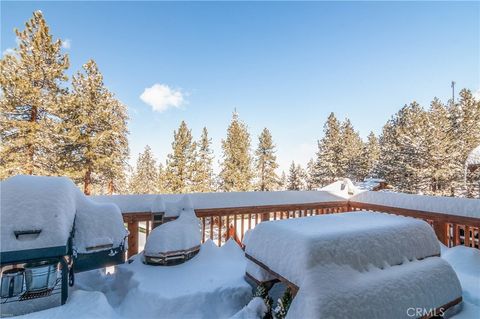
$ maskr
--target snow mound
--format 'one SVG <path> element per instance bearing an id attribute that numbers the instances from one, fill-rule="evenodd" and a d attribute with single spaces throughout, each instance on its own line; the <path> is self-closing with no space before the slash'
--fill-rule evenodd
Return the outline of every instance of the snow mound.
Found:
<path id="1" fill-rule="evenodd" d="M 321 187 L 321 191 L 326 191 L 336 195 L 347 199 L 351 196 L 358 193 L 360 191 L 355 186 L 350 179 L 346 178 L 344 178 L 328 185 L 322 188 Z"/>
<path id="2" fill-rule="evenodd" d="M 229 319 L 262 319 L 268 310 L 266 305 L 262 298 L 258 297 L 255 297 L 241 310 Z"/>
<path id="3" fill-rule="evenodd" d="M 119 209 L 116 205 L 108 203 L 95 203 L 81 194 L 77 201 L 77 209 L 75 223 L 75 232 L 73 246 L 78 253 L 91 253 L 99 250 L 103 250 L 110 245 L 115 248 L 124 244 L 125 238 L 128 234 L 123 223 L 123 218 Z"/>
<path id="4" fill-rule="evenodd" d="M 1 252 L 62 246 L 67 245 L 69 237 L 74 229 L 73 247 L 76 251 L 81 253 L 94 252 L 94 249 L 87 252 L 87 248 L 102 245 L 112 245 L 117 248 L 123 242 L 127 232 L 123 224 L 123 219 L 119 208 L 113 204 L 97 203 L 90 200 L 80 191 L 70 179 L 62 177 L 28 176 L 19 175 L 7 179 L 0 184 L 1 190 L 0 216 L 1 220 Z M 41 232 L 37 235 L 23 235 L 16 238 L 15 231 L 31 231 L 34 230 Z"/>
<path id="5" fill-rule="evenodd" d="M 63 306 L 32 313 L 22 316 L 14 317 L 20 319 L 43 319 L 47 318 L 52 319 L 63 319 L 67 318 L 84 319 L 100 318 L 105 319 L 114 319 L 119 318 L 112 307 L 108 302 L 104 294 L 100 292 L 89 292 L 80 290 L 76 290 L 70 295 L 67 303 Z"/>
<path id="6" fill-rule="evenodd" d="M 305 272 L 316 266 L 328 264 L 347 265 L 359 271 L 368 270 L 371 265 L 382 268 L 386 265 L 395 265 L 400 264 L 405 260 L 419 259 L 440 254 L 440 247 L 435 234 L 429 224 L 422 220 L 382 213 L 352 212 L 348 213 L 314 216 L 295 219 L 265 222 L 261 223 L 254 228 L 246 247 L 246 253 L 268 266 L 272 270 L 299 286 Z"/>
<path id="7" fill-rule="evenodd" d="M 408 318 L 410 313 L 415 317 L 415 307 L 428 310 L 438 308 L 461 296 L 461 288 L 457 277 L 451 266 L 445 261 L 438 257 L 431 257 L 420 261 L 416 260 L 399 265 L 382 269 L 372 268 L 368 271 L 360 272 L 348 266 L 333 265 L 319 266 L 306 273 L 296 297 L 293 301 L 286 318 L 379 318 Z"/>
<path id="8" fill-rule="evenodd" d="M 462 216 L 480 218 L 480 200 L 476 199 L 460 198 L 433 196 L 419 195 L 388 192 L 382 192 L 364 191 L 366 192 L 361 192 L 351 197 L 350 201 L 401 208 L 424 211 L 448 214 Z"/>
<path id="9" fill-rule="evenodd" d="M 182 195 L 182 196 L 179 200 L 173 201 L 167 201 L 165 204 L 165 216 L 167 217 L 171 217 L 180 216 L 184 211 L 188 211 L 193 210 L 193 205 L 191 199 L 189 195 Z"/>
<path id="10" fill-rule="evenodd" d="M 442 257 L 450 263 L 459 277 L 462 287 L 465 300 L 470 303 L 480 308 L 480 250 L 463 246 L 456 246 L 451 248 L 447 248 L 442 254 Z"/>
<path id="11" fill-rule="evenodd" d="M 7 179 L 0 183 L 1 193 L 0 209 L 1 229 L 1 252 L 61 246 L 66 246 L 72 230 L 75 216 L 77 199 L 79 191 L 70 179 L 62 177 L 51 177 L 18 175 Z M 21 236 L 18 240 L 13 232 L 18 231 L 31 231 L 33 230 L 42 231 L 37 235 Z"/>
<path id="12" fill-rule="evenodd" d="M 222 247 L 217 247 L 212 241 L 208 241 L 202 245 L 199 253 L 193 258 L 189 262 L 174 266 L 151 266 L 143 264 L 137 255 L 132 263 L 118 267 L 120 273 L 125 272 L 132 274 L 127 295 L 118 308 L 119 313 L 127 317 L 144 318 L 229 318 L 245 306 L 252 297 L 251 287 L 244 281 L 245 267 L 245 258 L 242 250 L 236 243 L 230 241 Z"/>
<path id="13" fill-rule="evenodd" d="M 151 257 L 156 257 L 163 253 L 190 249 L 201 244 L 201 236 L 199 220 L 195 215 L 194 211 L 191 209 L 182 212 L 178 219 L 165 223 L 153 229 L 148 237 L 145 245 L 144 254 Z"/>

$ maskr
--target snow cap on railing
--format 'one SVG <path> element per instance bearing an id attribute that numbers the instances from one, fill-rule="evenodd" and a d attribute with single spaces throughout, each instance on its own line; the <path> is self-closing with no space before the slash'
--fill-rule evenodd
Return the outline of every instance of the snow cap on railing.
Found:
<path id="1" fill-rule="evenodd" d="M 154 199 L 151 206 L 151 212 L 154 213 L 166 212 L 165 204 L 163 200 L 161 195 L 157 195 Z"/>
<path id="2" fill-rule="evenodd" d="M 165 204 L 165 215 L 166 217 L 170 217 L 179 216 L 183 211 L 192 210 L 194 209 L 191 199 L 189 195 L 184 195 L 177 201 L 167 201 Z"/>

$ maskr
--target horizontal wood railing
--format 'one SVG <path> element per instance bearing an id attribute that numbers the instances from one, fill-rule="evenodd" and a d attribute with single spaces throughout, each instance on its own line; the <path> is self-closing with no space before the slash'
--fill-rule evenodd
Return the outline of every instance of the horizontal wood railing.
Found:
<path id="1" fill-rule="evenodd" d="M 335 201 L 333 202 L 324 202 L 284 205 L 272 205 L 226 208 L 196 209 L 196 213 L 201 223 L 202 242 L 210 239 L 220 246 L 225 243 L 228 239 L 233 238 L 239 242 L 243 241 L 246 232 L 262 221 L 297 218 L 303 217 L 352 211 L 364 211 L 383 212 L 423 219 L 431 224 L 439 240 L 449 247 L 463 245 L 470 247 L 479 248 L 480 218 L 467 217 L 455 215 L 408 209 L 349 201 Z M 143 223 L 146 237 L 151 229 L 152 214 L 148 212 L 139 212 L 137 213 L 124 213 L 123 217 L 129 231 L 127 257 L 137 254 L 139 250 L 139 223 Z"/>
<path id="2" fill-rule="evenodd" d="M 422 219 L 428 222 L 434 229 L 439 241 L 449 247 L 460 245 L 464 245 L 470 247 L 479 248 L 480 218 L 469 217 L 454 215 L 446 213 L 440 213 L 394 207 L 359 202 L 349 201 L 350 210 L 357 210 L 392 213 L 393 214 L 418 218 Z"/>

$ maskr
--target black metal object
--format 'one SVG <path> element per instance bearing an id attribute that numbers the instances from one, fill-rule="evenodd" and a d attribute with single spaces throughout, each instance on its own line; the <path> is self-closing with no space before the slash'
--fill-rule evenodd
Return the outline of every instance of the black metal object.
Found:
<path id="1" fill-rule="evenodd" d="M 158 256 L 149 256 L 144 254 L 144 263 L 149 265 L 158 266 L 171 266 L 180 264 L 185 262 L 197 255 L 200 250 L 200 246 L 196 246 L 190 249 L 177 251 L 166 253 L 159 254 Z"/>
<path id="2" fill-rule="evenodd" d="M 43 231 L 40 229 L 34 229 L 36 230 L 32 230 L 14 231 L 15 238 L 16 236 L 17 240 L 19 236 L 26 235 L 38 235 Z"/>
<path id="3" fill-rule="evenodd" d="M 77 273 L 90 270 L 123 264 L 125 261 L 125 246 L 121 245 L 120 247 L 110 249 L 96 252 L 88 253 L 77 253 L 73 258 L 73 271 Z"/>

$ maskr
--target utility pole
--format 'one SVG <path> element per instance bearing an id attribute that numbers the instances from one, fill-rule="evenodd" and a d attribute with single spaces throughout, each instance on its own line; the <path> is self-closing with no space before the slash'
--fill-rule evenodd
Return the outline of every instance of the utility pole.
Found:
<path id="1" fill-rule="evenodd" d="M 455 100 L 455 86 L 456 82 L 454 81 L 451 82 L 452 94 L 452 104 L 456 103 L 454 102 Z"/>

